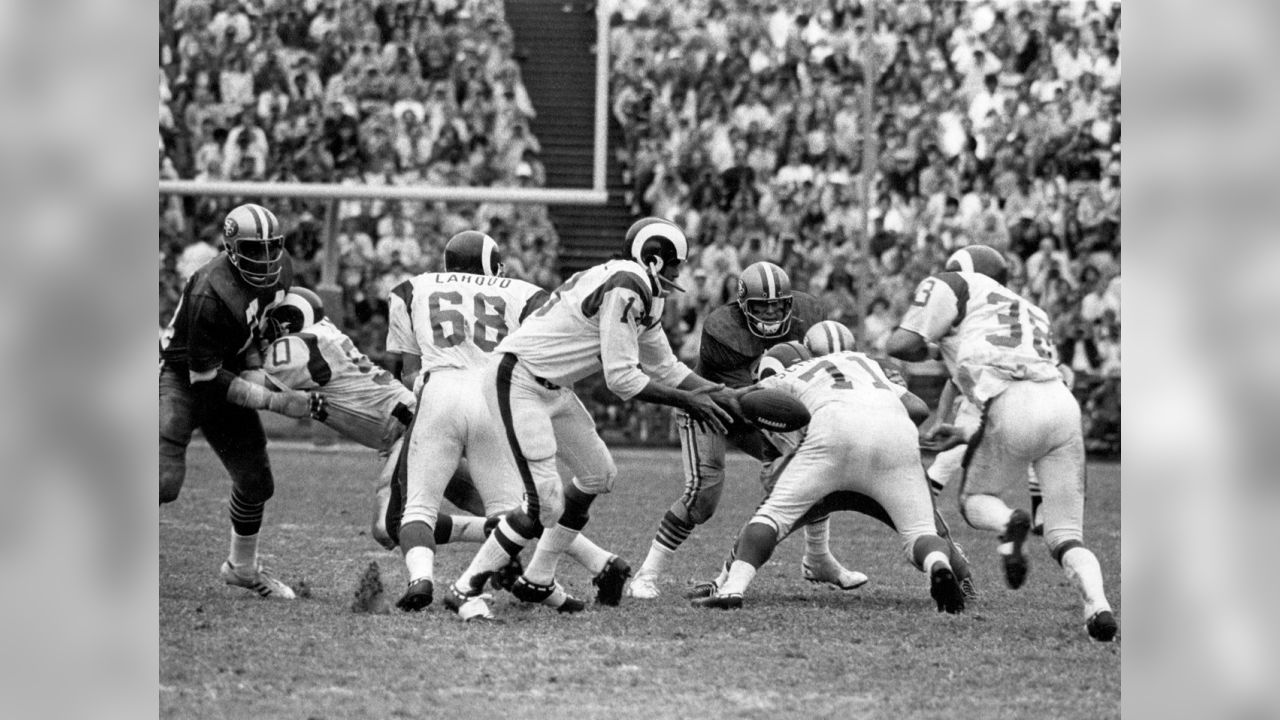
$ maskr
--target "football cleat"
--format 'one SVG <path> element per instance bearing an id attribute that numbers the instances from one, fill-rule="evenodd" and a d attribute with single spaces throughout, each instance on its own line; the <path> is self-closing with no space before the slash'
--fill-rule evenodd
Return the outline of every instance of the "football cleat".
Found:
<path id="1" fill-rule="evenodd" d="M 490 587 L 499 590 L 510 591 L 512 587 L 518 579 L 523 574 L 524 568 L 521 560 L 517 554 L 510 558 L 509 562 L 490 576 L 489 581 Z"/>
<path id="2" fill-rule="evenodd" d="M 615 555 L 610 558 L 601 572 L 592 579 L 592 584 L 597 587 L 596 600 L 600 604 L 617 607 L 620 603 L 626 581 L 631 575 L 631 568 L 625 561 Z"/>
<path id="3" fill-rule="evenodd" d="M 687 599 L 695 599 L 706 598 L 714 596 L 718 593 L 719 587 L 717 582 L 713 580 L 701 582 L 694 585 L 683 593 L 683 597 Z"/>
<path id="4" fill-rule="evenodd" d="M 432 579 L 423 578 L 410 583 L 404 595 L 396 602 L 396 606 L 402 610 L 409 612 L 421 611 L 432 603 L 434 586 Z"/>
<path id="5" fill-rule="evenodd" d="M 657 575 L 650 573 L 646 573 L 643 570 L 635 575 L 627 589 L 626 594 L 629 597 L 645 600 L 658 598 L 661 593 L 657 585 Z"/>
<path id="6" fill-rule="evenodd" d="M 963 611 L 965 606 L 965 595 L 952 570 L 939 562 L 930 574 L 930 593 L 936 604 L 939 612 L 946 612 L 950 614 L 957 614 Z"/>
<path id="7" fill-rule="evenodd" d="M 555 582 L 545 585 L 533 583 L 522 575 L 512 586 L 511 593 L 522 602 L 539 603 L 555 609 L 561 613 L 576 613 L 585 609 L 585 603 L 567 594 L 559 584 Z"/>
<path id="8" fill-rule="evenodd" d="M 743 596 L 739 593 L 733 593 L 724 595 L 715 595 L 691 600 L 692 607 L 711 608 L 725 610 L 734 610 L 743 608 Z"/>
<path id="9" fill-rule="evenodd" d="M 959 582 L 960 587 L 967 601 L 973 601 L 978 600 L 980 596 L 973 581 L 971 576 L 962 579 Z"/>
<path id="10" fill-rule="evenodd" d="M 492 597 L 486 594 L 465 594 L 458 591 L 456 587 L 451 586 L 443 602 L 444 606 L 459 616 L 463 621 L 482 620 L 492 620 L 494 617 L 487 603 Z"/>
<path id="11" fill-rule="evenodd" d="M 1029 561 L 1025 553 L 1025 543 L 1031 527 L 1031 519 L 1027 510 L 1015 509 L 1003 533 L 1000 538 L 1002 542 L 998 550 L 1002 557 L 1008 587 L 1015 589 L 1020 588 L 1024 583 L 1028 573 Z"/>
<path id="12" fill-rule="evenodd" d="M 288 600 L 296 600 L 296 594 L 288 585 L 276 578 L 258 562 L 253 568 L 237 568 L 227 559 L 220 568 L 220 576 L 229 585 L 251 589 L 264 598 Z"/>
<path id="13" fill-rule="evenodd" d="M 1089 636 L 1094 640 L 1101 642 L 1111 642 L 1118 632 L 1118 624 L 1111 610 L 1102 610 L 1095 613 L 1088 619 L 1086 626 Z"/>
<path id="14" fill-rule="evenodd" d="M 807 561 L 802 561 L 802 572 L 804 579 L 812 583 L 825 583 L 842 590 L 850 590 L 855 589 L 867 583 L 869 579 L 865 574 L 844 568 L 839 562 L 832 559 L 816 561 L 812 565 Z"/>

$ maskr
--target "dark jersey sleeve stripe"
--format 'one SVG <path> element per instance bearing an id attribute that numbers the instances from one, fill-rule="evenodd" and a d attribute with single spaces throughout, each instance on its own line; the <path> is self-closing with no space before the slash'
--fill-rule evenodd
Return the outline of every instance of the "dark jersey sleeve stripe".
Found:
<path id="1" fill-rule="evenodd" d="M 957 327 L 966 316 L 970 293 L 968 283 L 956 272 L 945 272 L 937 275 L 937 279 L 946 284 L 953 292 L 957 299 L 957 315 L 951 326 Z"/>
<path id="2" fill-rule="evenodd" d="M 410 322 L 410 331 L 413 332 L 413 304 L 414 288 L 411 280 L 405 280 L 393 288 L 391 292 L 398 297 L 404 302 Z"/>
<path id="3" fill-rule="evenodd" d="M 314 381 L 321 386 L 326 386 L 332 377 L 332 370 L 320 351 L 316 337 L 309 333 L 298 333 L 298 337 L 302 338 L 307 347 L 309 355 L 308 366 L 308 371 Z"/>
<path id="4" fill-rule="evenodd" d="M 650 289 L 641 279 L 629 272 L 617 272 L 608 278 L 603 284 L 591 293 L 582 301 L 581 308 L 584 317 L 591 318 L 597 314 L 607 293 L 611 290 L 618 288 L 625 288 L 633 291 L 640 297 L 643 304 L 643 317 L 649 317 L 652 301 Z"/>
<path id="5" fill-rule="evenodd" d="M 551 295 L 544 289 L 539 289 L 536 293 L 531 296 L 526 302 L 519 316 L 519 320 L 522 324 L 526 318 L 545 304 Z"/>

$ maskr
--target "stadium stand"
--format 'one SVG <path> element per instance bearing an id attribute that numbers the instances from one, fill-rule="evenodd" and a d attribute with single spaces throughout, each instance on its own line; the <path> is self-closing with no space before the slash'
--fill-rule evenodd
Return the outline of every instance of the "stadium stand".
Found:
<path id="1" fill-rule="evenodd" d="M 632 214 L 658 214 L 681 224 L 695 244 L 681 283 L 691 291 L 670 304 L 666 326 L 674 347 L 686 358 L 696 357 L 700 320 L 710 308 L 731 298 L 740 268 L 763 258 L 784 266 L 796 287 L 829 299 L 833 318 L 852 326 L 873 350 L 880 349 L 919 280 L 939 269 L 951 249 L 978 241 L 1004 251 L 1014 269 L 1010 285 L 1051 312 L 1062 358 L 1073 366 L 1098 449 L 1118 443 L 1112 420 L 1118 415 L 1120 300 L 1120 3 L 1113 0 L 914 0 L 879 4 L 873 29 L 860 1 L 616 0 L 599 5 L 610 16 L 611 166 L 621 167 L 619 201 Z M 160 176 L 173 178 L 545 186 L 547 169 L 507 10 L 499 0 L 163 0 L 160 4 Z M 587 257 L 593 248 L 565 247 L 546 207 L 354 201 L 340 203 L 341 283 L 355 339 L 376 356 L 386 327 L 381 298 L 398 277 L 438 264 L 439 243 L 424 240 L 478 225 L 507 245 L 511 272 L 548 287 L 559 283 L 559 256 Z M 185 274 L 218 249 L 218 222 L 232 200 L 160 196 L 161 323 L 166 322 Z M 303 200 L 275 203 L 304 282 L 317 280 L 323 208 Z M 584 387 L 605 432 L 620 440 L 666 441 L 669 425 L 652 406 L 621 406 Z M 871 208 L 862 207 L 862 143 L 866 129 L 875 129 L 878 163 Z M 859 100 L 868 77 L 861 59 L 867 41 L 876 52 L 875 117 L 863 118 Z"/>

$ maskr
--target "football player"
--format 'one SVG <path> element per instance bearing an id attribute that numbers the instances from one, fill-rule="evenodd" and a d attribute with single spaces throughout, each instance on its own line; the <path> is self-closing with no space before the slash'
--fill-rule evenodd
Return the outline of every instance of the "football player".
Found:
<path id="1" fill-rule="evenodd" d="M 739 279 L 737 299 L 712 311 L 703 324 L 697 371 L 710 381 L 738 388 L 752 384 L 751 369 L 766 350 L 784 342 L 801 340 L 812 325 L 821 321 L 824 313 L 820 300 L 806 293 L 792 291 L 788 274 L 775 264 L 761 261 L 746 267 Z M 660 596 L 658 581 L 673 553 L 686 541 L 696 526 L 710 520 L 722 496 L 727 441 L 762 462 L 761 481 L 770 476 L 772 464 L 778 454 L 755 427 L 741 420 L 729 425 L 726 432 L 714 432 L 682 415 L 679 419 L 685 482 L 684 491 L 662 518 L 646 558 L 627 590 L 629 596 L 647 600 Z M 856 588 L 867 582 L 867 575 L 845 569 L 829 551 L 829 520 L 819 517 L 805 527 L 806 549 L 802 564 L 803 577 L 812 582 L 823 582 L 845 590 Z M 712 591 L 715 583 L 698 583 L 686 596 L 704 596 Z"/>
<path id="2" fill-rule="evenodd" d="M 921 281 L 899 327 L 891 335 L 886 346 L 890 355 L 910 362 L 925 359 L 936 344 L 956 386 L 982 413 L 977 429 L 971 432 L 953 425 L 941 425 L 931 433 L 941 449 L 967 441 L 960 491 L 961 514 L 972 527 L 1000 533 L 999 548 L 1009 586 L 1018 589 L 1025 580 L 1029 566 L 1024 546 L 1032 524 L 1028 511 L 1010 508 L 999 494 L 1027 477 L 1028 467 L 1034 467 L 1043 489 L 1044 541 L 1081 597 L 1087 633 L 1097 641 L 1110 641 L 1119 629 L 1106 597 L 1098 558 L 1083 545 L 1085 458 L 1079 406 L 1062 381 L 1047 313 L 1005 287 L 1008 266 L 998 251 L 976 244 L 959 250 L 948 259 L 949 270 Z"/>
<path id="3" fill-rule="evenodd" d="M 657 218 L 644 218 L 634 223 L 625 235 L 624 256 L 576 273 L 560 286 L 546 303 L 497 346 L 498 359 L 487 369 L 484 392 L 493 412 L 500 417 L 526 492 L 525 506 L 502 521 L 455 584 L 447 604 L 454 609 L 479 593 L 486 577 L 534 539 L 541 539 L 524 573 L 510 590 L 524 602 L 540 602 L 567 613 L 582 610 L 584 603 L 567 595 L 554 579 L 558 560 L 587 522 L 590 505 L 597 495 L 609 492 L 617 474 L 611 455 L 596 431 L 594 420 L 571 389 L 573 383 L 602 370 L 607 387 L 624 401 L 631 398 L 683 408 L 696 423 L 704 423 L 721 433 L 740 408 L 729 390 L 694 373 L 676 358 L 660 325 L 664 304 L 688 252 L 688 240 L 676 224 Z M 575 476 L 565 487 L 561 484 L 556 459 L 561 458 Z M 631 569 L 615 556 L 611 577 L 626 579 Z"/>
<path id="4" fill-rule="evenodd" d="M 236 402 L 261 390 L 238 375 L 254 363 L 258 327 L 267 308 L 283 299 L 292 284 L 293 270 L 278 219 L 271 211 L 257 204 L 243 204 L 228 212 L 223 225 L 224 252 L 196 271 L 188 280 L 170 324 L 171 336 L 162 348 L 159 386 L 160 504 L 176 500 L 185 478 L 185 453 L 195 429 L 200 428 L 232 479 L 230 511 L 232 530 L 229 556 L 219 570 L 225 583 L 251 590 L 266 598 L 294 600 L 295 592 L 263 567 L 258 557 L 259 534 L 265 505 L 275 491 L 264 430 L 256 411 Z M 306 415 L 309 399 L 302 393 L 269 397 L 266 401 L 289 414 Z"/>
<path id="5" fill-rule="evenodd" d="M 836 321 L 828 320 L 814 325 L 805 336 L 804 345 L 815 358 L 834 353 L 857 350 L 852 332 L 844 325 Z M 941 514 L 937 511 L 935 505 L 935 523 L 938 534 L 948 541 L 950 559 L 953 570 L 967 599 L 974 600 L 978 595 L 972 579 L 970 564 L 963 550 L 952 538 L 949 527 Z M 891 362 L 877 357 L 876 361 L 889 379 L 895 384 L 905 388 L 907 384 L 905 378 Z M 921 422 L 929 418 L 912 417 L 914 421 Z M 936 491 L 931 483 L 932 494 L 936 495 Z"/>
<path id="6" fill-rule="evenodd" d="M 484 367 L 496 347 L 547 299 L 547 292 L 526 281 L 506 277 L 497 244 L 491 236 L 477 231 L 463 231 L 450 238 L 444 250 L 444 272 L 425 272 L 396 286 L 391 293 L 387 350 L 400 354 L 404 367 L 404 381 L 419 388 L 418 414 L 409 433 L 406 470 L 392 487 L 391 514 L 387 524 L 403 552 L 410 585 L 396 605 L 407 611 L 420 611 L 432 603 L 434 588 L 434 556 L 441 526 L 458 522 L 439 512 L 442 500 L 465 451 L 470 476 L 483 502 L 483 513 L 495 525 L 499 516 L 519 507 L 524 490 L 502 426 L 484 403 Z M 620 567 L 615 558 L 583 536 L 576 537 L 568 553 L 594 573 L 605 604 L 617 604 L 625 577 L 614 577 Z M 460 613 L 467 619 L 492 617 L 482 599 L 476 598 Z"/>
<path id="7" fill-rule="evenodd" d="M 951 566 L 949 544 L 936 533 L 933 504 L 920 460 L 916 423 L 929 413 L 923 401 L 889 379 L 876 361 L 859 352 L 843 351 L 810 359 L 804 346 L 792 342 L 769 349 L 757 367 L 758 387 L 782 391 L 802 402 L 812 417 L 806 429 L 780 438 L 782 445 L 794 444 L 778 464 L 778 475 L 769 493 L 739 535 L 727 576 L 713 595 L 692 601 L 695 607 L 737 609 L 743 606 L 743 594 L 761 566 L 769 559 L 777 543 L 808 518 L 839 510 L 856 510 L 880 519 L 899 532 L 908 561 L 930 577 L 930 591 L 939 611 L 958 613 L 964 609 L 964 596 Z"/>
<path id="8" fill-rule="evenodd" d="M 321 299 L 313 291 L 296 286 L 265 314 L 261 333 L 265 344 L 260 377 L 249 371 L 241 377 L 281 392 L 307 391 L 310 415 L 347 439 L 378 451 L 383 459 L 378 486 L 386 485 L 403 464 L 400 451 L 404 434 L 414 415 L 416 402 L 412 393 L 355 347 L 354 342 L 326 317 Z M 449 499 L 460 508 L 474 515 L 456 515 L 438 529 L 440 543 L 483 540 L 483 507 L 465 472 L 459 472 L 449 484 Z M 389 549 L 397 547 L 393 536 L 395 525 L 388 529 L 388 520 L 397 521 L 400 515 L 386 512 L 390 494 L 378 493 L 379 510 L 372 528 L 374 539 Z M 260 409 L 277 409 L 257 399 L 249 398 L 250 406 Z"/>

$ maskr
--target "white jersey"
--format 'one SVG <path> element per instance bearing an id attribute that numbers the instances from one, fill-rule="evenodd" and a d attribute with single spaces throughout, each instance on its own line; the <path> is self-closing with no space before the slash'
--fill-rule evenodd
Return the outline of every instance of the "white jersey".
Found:
<path id="1" fill-rule="evenodd" d="M 876 360 L 860 352 L 844 351 L 818 357 L 795 364 L 783 372 L 769 377 L 759 383 L 759 387 L 780 390 L 798 399 L 812 415 L 822 408 L 833 403 L 857 403 L 874 402 L 889 398 L 896 400 L 907 393 L 907 389 L 893 382 Z"/>
<path id="2" fill-rule="evenodd" d="M 371 448 L 386 450 L 403 430 L 403 420 L 416 404 L 413 394 L 384 370 L 357 349 L 351 339 L 325 318 L 303 331 L 277 339 L 269 348 L 264 359 L 263 370 L 271 382 L 283 389 L 318 391 L 324 395 L 328 408 L 328 418 L 323 422 L 348 438 Z"/>
<path id="3" fill-rule="evenodd" d="M 893 399 L 893 405 L 902 406 L 897 399 L 908 392 L 906 388 L 892 381 L 877 361 L 860 352 L 845 351 L 823 356 L 799 363 L 778 374 L 769 377 L 759 383 L 760 387 L 783 391 L 799 400 L 813 416 L 820 409 L 834 403 L 852 403 L 864 406 Z M 792 453 L 805 438 L 805 429 L 787 433 L 765 432 L 765 436 L 781 453 Z"/>
<path id="4" fill-rule="evenodd" d="M 389 297 L 389 322 L 387 351 L 421 356 L 423 373 L 446 368 L 467 368 L 480 366 L 515 327 L 547 297 L 547 293 L 531 283 L 516 279 L 457 272 L 422 273 L 396 286 Z"/>
<path id="5" fill-rule="evenodd" d="M 1003 392 L 1012 382 L 1022 380 L 1038 382 L 1061 381 L 1049 318 L 1043 310 L 987 276 L 969 272 L 946 272 L 926 279 L 918 286 L 912 303 L 899 326 L 939 343 L 945 363 L 958 388 L 979 407 Z"/>
<path id="6" fill-rule="evenodd" d="M 498 352 L 515 354 L 534 376 L 564 387 L 602 370 L 609 389 L 625 401 L 646 387 L 650 377 L 663 384 L 676 386 L 693 372 L 675 357 L 661 325 L 664 300 L 653 295 L 650 278 L 638 263 L 628 260 L 613 260 L 574 274 L 552 294 L 550 299 L 497 347 Z"/>

